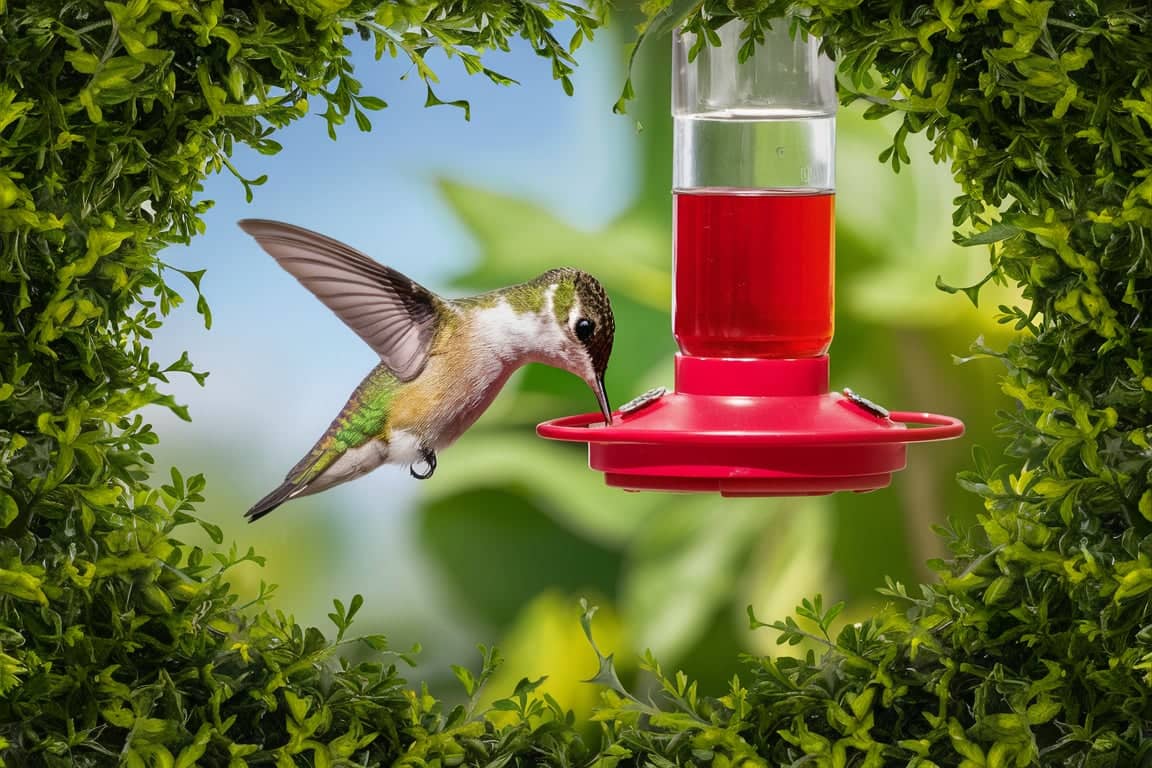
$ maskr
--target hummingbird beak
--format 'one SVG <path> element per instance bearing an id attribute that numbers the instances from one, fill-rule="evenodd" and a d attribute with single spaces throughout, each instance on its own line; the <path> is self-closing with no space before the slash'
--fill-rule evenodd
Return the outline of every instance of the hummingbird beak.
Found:
<path id="1" fill-rule="evenodd" d="M 613 423 L 612 414 L 612 410 L 609 404 L 606 392 L 603 376 L 601 375 L 596 377 L 593 388 L 597 398 L 598 403 L 605 419 L 605 424 L 610 425 Z"/>

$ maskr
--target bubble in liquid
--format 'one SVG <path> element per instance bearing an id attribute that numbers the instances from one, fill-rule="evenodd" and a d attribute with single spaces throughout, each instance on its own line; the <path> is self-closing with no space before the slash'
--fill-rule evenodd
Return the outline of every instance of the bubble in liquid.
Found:
<path id="1" fill-rule="evenodd" d="M 785 148 L 782 146 L 778 146 L 776 149 L 776 154 L 778 158 L 783 158 L 785 154 Z"/>

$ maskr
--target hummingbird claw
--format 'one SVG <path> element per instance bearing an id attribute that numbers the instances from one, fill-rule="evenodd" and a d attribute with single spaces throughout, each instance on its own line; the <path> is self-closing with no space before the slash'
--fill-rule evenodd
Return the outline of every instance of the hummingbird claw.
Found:
<path id="1" fill-rule="evenodd" d="M 437 465 L 436 455 L 434 451 L 424 447 L 421 451 L 421 458 L 427 467 L 426 471 L 421 473 L 416 471 L 416 463 L 410 465 L 410 473 L 413 478 L 420 480 L 425 480 L 430 478 L 435 472 Z"/>

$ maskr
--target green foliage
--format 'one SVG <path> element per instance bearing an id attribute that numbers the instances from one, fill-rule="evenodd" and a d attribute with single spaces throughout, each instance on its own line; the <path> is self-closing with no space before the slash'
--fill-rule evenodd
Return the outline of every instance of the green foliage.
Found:
<path id="1" fill-rule="evenodd" d="M 173 270 L 157 258 L 161 248 L 199 233 L 208 201 L 193 201 L 206 174 L 227 169 L 251 192 L 265 177 L 246 178 L 228 160 L 236 144 L 276 153 L 275 130 L 308 113 L 310 99 L 322 101 L 331 133 L 350 115 L 364 131 L 371 125 L 365 113 L 386 106 L 378 97 L 362 95 L 349 63 L 348 38 L 357 34 L 375 42 L 377 55 L 405 56 L 428 86 L 428 104 L 439 103 L 425 55 L 434 47 L 501 84 L 510 80 L 480 65 L 480 54 L 521 35 L 550 63 L 567 90 L 572 48 L 595 29 L 599 8 L 516 0 L 481 6 L 305 0 L 227 6 L 217 2 L 22 2 L 0 2 L 0 597 L 0 761 L 9 765 L 279 765 L 390 764 L 406 753 L 411 764 L 536 760 L 559 764 L 580 749 L 554 703 L 528 702 L 529 686 L 502 708 L 517 715 L 499 728 L 469 710 L 442 714 L 435 698 L 404 690 L 383 637 L 344 638 L 361 600 L 335 604 L 336 642 L 260 605 L 240 605 L 228 582 L 230 570 L 259 556 L 184 545 L 175 529 L 197 522 L 219 546 L 220 530 L 194 516 L 206 482 L 172 469 L 171 482 L 156 489 L 144 480 L 156 436 L 138 411 L 145 405 L 164 405 L 187 419 L 186 410 L 158 388 L 177 372 L 203 380 L 186 355 L 168 366 L 150 359 L 148 342 L 165 315 L 183 299 L 169 281 L 179 273 L 189 282 L 206 323 L 212 318 L 198 288 L 203 271 Z M 576 23 L 577 37 L 567 47 L 553 37 L 553 23 L 563 18 Z M 364 662 L 337 659 L 337 650 L 351 644 L 370 652 Z M 480 678 L 490 677 L 495 658 L 488 655 Z"/>
<path id="2" fill-rule="evenodd" d="M 704 699 L 685 681 L 657 674 L 665 692 L 659 710 L 611 690 L 603 713 L 616 753 L 646 764 L 735 764 L 754 752 L 747 764 L 843 766 L 1135 766 L 1152 760 L 1152 744 L 1146 733 L 1152 693 L 1152 538 L 1151 361 L 1146 305 L 1152 292 L 1152 110 L 1152 20 L 1145 5 L 1127 2 L 1000 2 L 868 3 L 799 3 L 811 13 L 803 23 L 837 59 L 847 101 L 865 100 L 869 117 L 901 116 L 892 144 L 880 157 L 898 170 L 909 162 L 907 137 L 923 132 L 937 162 L 948 162 L 961 188 L 954 215 L 958 242 L 990 247 L 993 273 L 983 281 L 1018 285 L 1026 306 L 1001 305 L 998 320 L 1021 332 L 1004 350 L 978 345 L 977 355 L 999 358 L 1008 368 L 1002 387 L 1018 408 L 1000 416 L 1009 441 L 1006 463 L 997 466 L 980 450 L 959 483 L 985 500 L 976 530 L 947 532 L 954 557 L 933 563 L 940 582 L 911 591 L 892 581 L 882 593 L 892 602 L 872 618 L 834 631 L 820 601 L 804 602 L 795 617 L 771 624 L 781 643 L 808 645 L 803 658 L 751 658 L 749 675 L 721 699 Z M 776 2 L 742 5 L 706 0 L 693 7 L 684 24 L 702 35 L 737 15 L 752 20 L 751 34 L 784 8 Z M 975 302 L 979 285 L 965 291 Z"/>

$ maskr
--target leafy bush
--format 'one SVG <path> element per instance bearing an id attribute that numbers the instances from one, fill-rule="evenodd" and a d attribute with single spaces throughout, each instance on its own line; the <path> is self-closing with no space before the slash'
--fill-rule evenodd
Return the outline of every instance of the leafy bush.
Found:
<path id="1" fill-rule="evenodd" d="M 980 451 L 959 482 L 985 500 L 976 530 L 946 532 L 955 557 L 934 564 L 940 583 L 911 590 L 892 581 L 883 592 L 893 601 L 872 619 L 834 631 L 837 608 L 805 600 L 795 616 L 771 624 L 781 642 L 819 648 L 800 658 L 750 658 L 750 671 L 721 698 L 706 698 L 683 676 L 666 675 L 648 658 L 664 689 L 660 707 L 634 699 L 617 684 L 605 658 L 600 678 L 611 685 L 603 718 L 613 741 L 607 754 L 645 764 L 876 766 L 1138 766 L 1152 761 L 1149 716 L 1152 711 L 1152 427 L 1152 351 L 1146 307 L 1152 288 L 1152 19 L 1146 6 L 1125 1 L 870 3 L 800 2 L 812 13 L 804 23 L 837 58 L 847 101 L 866 99 L 873 118 L 896 112 L 903 117 L 891 146 L 880 157 L 897 169 L 910 162 L 905 137 L 922 131 L 933 144 L 933 159 L 949 163 L 961 186 L 954 217 L 959 242 L 992 248 L 990 280 L 1020 285 L 1026 307 L 1000 306 L 1000 320 L 1022 332 L 1005 350 L 976 348 L 1007 365 L 1002 389 L 1019 402 L 1015 411 L 1001 414 L 1003 432 L 1011 441 L 1002 466 Z M 687 17 L 687 26 L 703 35 L 738 12 L 751 21 L 749 37 L 785 9 L 785 3 L 732 4 L 706 0 Z M 961 289 L 940 286 L 978 299 L 980 284 Z"/>
<path id="2" fill-rule="evenodd" d="M 415 765 L 500 760 L 531 754 L 533 762 L 561 763 L 580 748 L 557 705 L 530 698 L 531 682 L 499 705 L 514 716 L 498 729 L 463 706 L 445 714 L 432 696 L 404 689 L 382 636 L 346 640 L 346 628 L 363 601 L 335 605 L 336 642 L 285 617 L 238 603 L 228 584 L 229 568 L 258 555 L 185 546 L 174 529 L 199 522 L 220 545 L 220 532 L 192 514 L 204 491 L 204 479 L 171 471 L 171 483 L 152 488 L 145 479 L 155 435 L 138 410 L 154 403 L 188 414 L 158 387 L 175 372 L 203 379 L 186 356 L 168 365 L 151 360 L 147 341 L 180 296 L 168 281 L 180 272 L 197 292 L 202 271 L 174 270 L 158 258 L 164 245 L 185 242 L 202 228 L 200 216 L 210 203 L 194 199 L 206 174 L 228 169 L 251 192 L 264 178 L 245 179 L 228 159 L 239 142 L 273 154 L 275 130 L 309 113 L 309 99 L 322 101 L 331 133 L 350 116 L 362 130 L 383 100 L 362 94 L 348 62 L 348 37 L 357 33 L 383 54 L 407 57 L 425 83 L 435 79 L 423 56 L 436 46 L 499 84 L 510 79 L 483 66 L 479 54 L 521 35 L 552 65 L 554 76 L 570 90 L 571 49 L 598 26 L 600 7 L 518 0 L 480 5 L 302 0 L 225 6 L 224 2 L 0 1 L 0 603 L 0 759 L 6 765 L 193 765 L 391 763 L 404 757 Z M 339 648 L 355 641 L 375 649 L 368 662 L 335 661 Z M 567 17 L 579 31 L 568 46 L 553 37 L 553 23 Z M 496 657 L 489 653 L 479 679 L 459 670 L 471 695 L 490 674 Z M 210 324 L 208 305 L 199 296 L 197 307 Z M 427 105 L 442 103 L 428 85 Z"/>

